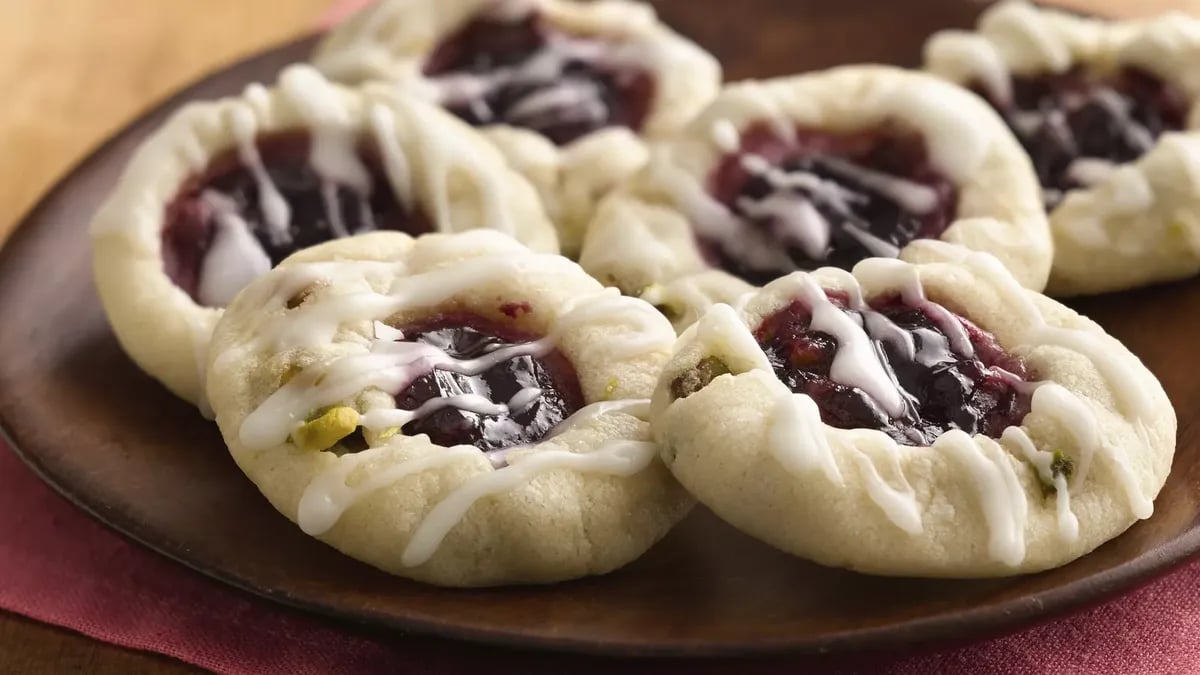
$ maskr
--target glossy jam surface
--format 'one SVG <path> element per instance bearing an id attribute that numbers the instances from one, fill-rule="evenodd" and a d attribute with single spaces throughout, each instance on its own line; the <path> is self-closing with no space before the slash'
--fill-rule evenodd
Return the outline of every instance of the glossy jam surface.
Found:
<path id="1" fill-rule="evenodd" d="M 924 140 L 919 134 L 890 126 L 860 133 L 838 134 L 797 128 L 794 139 L 786 139 L 766 124 L 757 124 L 742 131 L 740 149 L 726 156 L 709 178 L 709 192 L 734 213 L 744 236 L 760 240 L 765 250 L 779 251 L 774 260 L 740 255 L 726 244 L 701 236 L 700 245 L 710 263 L 758 285 L 789 272 L 833 265 L 848 269 L 864 257 L 893 256 L 912 239 L 938 237 L 952 221 L 957 207 L 957 188 L 931 165 Z"/>
<path id="2" fill-rule="evenodd" d="M 798 301 L 765 320 L 754 333 L 771 363 L 778 378 L 794 392 L 810 395 L 817 404 L 824 422 L 834 427 L 879 429 L 901 444 L 928 445 L 947 430 L 960 429 L 968 433 L 998 437 L 1006 427 L 1019 424 L 1030 408 L 1031 387 L 1025 384 L 1029 375 L 1020 361 L 1004 352 L 989 334 L 962 317 L 948 313 L 945 318 L 962 322 L 975 353 L 961 354 L 927 310 L 906 305 L 897 297 L 874 303 L 865 310 L 847 309 L 845 296 L 830 293 L 829 298 L 862 325 L 876 348 L 877 356 L 899 385 L 905 405 L 904 415 L 892 417 L 861 390 L 831 380 L 831 368 L 838 344 L 830 334 L 810 330 L 810 309 Z M 910 336 L 915 349 L 911 357 L 896 338 L 896 328 Z M 865 321 L 867 312 L 882 315 Z"/>
<path id="3" fill-rule="evenodd" d="M 206 257 L 216 235 L 218 212 L 216 202 L 228 204 L 240 219 L 246 223 L 274 266 L 293 252 L 340 236 L 339 227 L 349 235 L 383 228 L 417 234 L 431 230 L 422 213 L 408 209 L 396 199 L 377 155 L 360 148 L 359 157 L 370 178 L 371 191 L 365 195 L 348 186 L 324 179 L 310 165 L 311 136 L 305 131 L 261 135 L 255 142 L 264 171 L 290 209 L 288 235 L 282 238 L 272 232 L 264 217 L 259 180 L 240 159 L 236 149 L 231 149 L 213 159 L 204 172 L 188 179 L 167 207 L 162 235 L 164 270 L 172 281 L 196 300 Z"/>
<path id="4" fill-rule="evenodd" d="M 1085 186 L 1093 181 L 1086 163 L 1076 164 L 1077 160 L 1098 160 L 1105 163 L 1120 164 L 1136 160 L 1150 149 L 1162 132 L 1183 129 L 1189 104 L 1184 94 L 1146 71 L 1126 69 L 1106 77 L 1092 75 L 1081 69 L 1073 69 L 1064 73 L 1012 78 L 1012 100 L 999 101 L 993 96 L 988 96 L 1032 158 L 1046 195 L 1047 205 L 1052 207 L 1060 201 L 1065 191 Z"/>
<path id="5" fill-rule="evenodd" d="M 478 375 L 465 375 L 438 369 L 420 377 L 396 395 L 397 407 L 412 411 L 431 399 L 469 394 L 477 395 L 501 404 L 507 403 L 522 390 L 537 388 L 542 392 L 526 406 L 500 415 L 479 414 L 454 407 L 445 407 L 427 416 L 411 421 L 401 429 L 405 435 L 427 434 L 434 443 L 445 446 L 473 445 L 486 452 L 538 442 L 554 427 L 582 407 L 584 403 L 577 375 L 571 362 L 558 350 L 539 356 L 521 356 L 502 362 Z M 433 345 L 458 359 L 477 358 L 502 347 L 535 341 L 538 336 L 528 335 L 505 324 L 471 314 L 454 314 L 434 317 L 422 323 L 401 327 L 405 340 Z"/>
<path id="6" fill-rule="evenodd" d="M 644 67 L 619 54 L 629 51 L 596 39 L 573 36 L 556 29 L 534 11 L 517 17 L 484 14 L 476 17 L 442 42 L 430 56 L 423 71 L 440 86 L 443 106 L 472 125 L 506 124 L 535 130 L 558 144 L 565 144 L 593 131 L 610 126 L 622 126 L 639 131 L 646 118 L 654 93 L 654 80 Z"/>

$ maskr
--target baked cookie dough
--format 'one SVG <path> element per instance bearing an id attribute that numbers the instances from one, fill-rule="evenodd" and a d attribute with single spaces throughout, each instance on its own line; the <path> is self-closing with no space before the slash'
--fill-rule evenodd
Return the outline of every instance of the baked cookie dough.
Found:
<path id="1" fill-rule="evenodd" d="M 684 327 L 709 301 L 727 299 L 790 272 L 830 265 L 848 268 L 864 257 L 879 256 L 919 261 L 928 239 L 941 239 L 995 254 L 1028 287 L 1041 290 L 1051 265 L 1051 244 L 1037 180 L 1027 156 L 1000 119 L 978 96 L 926 74 L 882 66 L 848 66 L 799 76 L 729 85 L 675 140 L 656 148 L 651 162 L 604 201 L 589 229 L 580 262 L 592 275 L 633 295 L 649 293 Z"/>
<path id="2" fill-rule="evenodd" d="M 242 287 L 294 251 L 331 238 L 380 229 L 414 233 L 489 228 L 509 232 L 539 251 L 557 252 L 556 234 L 530 184 L 506 167 L 502 158 L 470 128 L 429 104 L 397 97 L 374 97 L 328 83 L 312 68 L 297 65 L 284 71 L 275 87 L 249 86 L 241 96 L 186 105 L 142 144 L 126 167 L 115 190 L 96 215 L 92 227 L 95 278 L 101 300 L 120 343 L 138 365 L 180 397 L 203 406 L 203 368 L 209 336 L 224 307 Z"/>
<path id="3" fill-rule="evenodd" d="M 982 15 L 976 32 L 946 31 L 935 34 L 925 46 L 926 69 L 983 94 L 1001 114 L 1031 155 L 1044 190 L 1055 247 L 1054 265 L 1047 292 L 1060 296 L 1100 293 L 1192 276 L 1200 272 L 1200 132 L 1190 131 L 1200 126 L 1200 78 L 1195 77 L 1195 64 L 1200 57 L 1200 20 L 1174 12 L 1152 20 L 1109 22 L 1011 1 L 996 5 Z"/>
<path id="4" fill-rule="evenodd" d="M 566 258 L 532 252 L 498 232 L 480 230 L 467 234 L 410 236 L 382 232 L 327 243 L 297 254 L 244 289 L 218 325 L 212 347 L 207 391 L 233 458 L 277 509 L 307 532 L 345 553 L 394 574 L 440 585 L 467 586 L 549 582 L 608 572 L 638 558 L 683 516 L 693 502 L 662 465 L 645 419 L 658 372 L 669 356 L 675 335 L 669 323 L 648 304 L 604 288 Z"/>
<path id="5" fill-rule="evenodd" d="M 676 477 L 703 503 L 732 525 L 785 551 L 825 564 L 874 574 L 939 577 L 992 577 L 1045 570 L 1077 559 L 1148 515 L 1171 467 L 1176 435 L 1175 413 L 1159 383 L 1135 356 L 1091 321 L 1045 296 L 1025 289 L 991 256 L 935 241 L 929 253 L 945 261 L 920 264 L 881 258 L 863 260 L 850 273 L 833 267 L 782 277 L 742 301 L 740 309 L 718 304 L 684 334 L 656 389 L 652 408 L 653 430 Z"/>
<path id="6" fill-rule="evenodd" d="M 577 2 L 569 0 L 381 0 L 335 29 L 319 46 L 312 61 L 331 78 L 351 82 L 384 81 L 424 95 L 479 128 L 538 189 L 559 231 L 564 253 L 575 257 L 597 201 L 616 183 L 639 168 L 647 158 L 646 141 L 675 133 L 714 96 L 722 80 L 719 64 L 705 51 L 659 22 L 651 6 L 620 0 Z"/>

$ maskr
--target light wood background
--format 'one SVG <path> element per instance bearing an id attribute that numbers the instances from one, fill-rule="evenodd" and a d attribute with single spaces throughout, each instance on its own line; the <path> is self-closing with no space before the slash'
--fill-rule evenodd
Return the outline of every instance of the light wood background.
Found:
<path id="1" fill-rule="evenodd" d="M 314 29 L 334 0 L 0 0 L 0 233 L 6 232 L 50 184 L 95 145 L 151 104 L 212 69 Z"/>
<path id="2" fill-rule="evenodd" d="M 335 0 L 0 0 L 0 240 L 50 185 L 88 151 L 138 113 L 199 76 L 241 57 L 313 30 Z M 0 672 L 191 672 L 191 668 L 157 657 L 133 653 L 0 611 Z M 1173 9 L 1200 13 L 1200 0 L 1057 0 L 1060 4 L 1113 16 L 1147 15 Z"/>

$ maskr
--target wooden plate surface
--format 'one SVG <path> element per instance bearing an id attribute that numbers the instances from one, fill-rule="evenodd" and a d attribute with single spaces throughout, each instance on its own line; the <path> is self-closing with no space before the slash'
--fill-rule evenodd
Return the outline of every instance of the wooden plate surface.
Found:
<path id="1" fill-rule="evenodd" d="M 1157 514 L 1089 556 L 1056 571 L 1007 580 L 943 581 L 875 578 L 824 568 L 786 556 L 741 534 L 700 508 L 642 559 L 615 574 L 548 587 L 458 591 L 437 589 L 394 578 L 340 555 L 305 535 L 275 512 L 233 465 L 215 428 L 136 369 L 120 350 L 102 314 L 92 284 L 86 224 L 134 147 L 175 108 L 189 100 L 234 93 L 253 80 L 270 80 L 281 66 L 304 57 L 312 47 L 311 38 L 273 50 L 216 73 L 145 115 L 96 151 L 60 183 L 26 219 L 0 254 L 0 420 L 18 452 L 44 479 L 92 515 L 151 548 L 222 581 L 287 605 L 374 626 L 497 643 L 623 655 L 691 655 L 845 651 L 968 637 L 1004 631 L 1111 596 L 1173 566 L 1199 550 L 1200 439 L 1192 415 L 1200 406 L 1196 335 L 1200 335 L 1200 280 L 1088 301 L 1078 306 L 1130 346 L 1162 380 L 1180 415 L 1180 440 L 1175 468 L 1157 504 Z M 671 0 L 657 3 L 666 20 L 718 54 L 731 78 L 778 75 L 859 60 L 915 65 L 923 38 L 938 27 L 970 26 L 981 5 L 956 0 Z"/>

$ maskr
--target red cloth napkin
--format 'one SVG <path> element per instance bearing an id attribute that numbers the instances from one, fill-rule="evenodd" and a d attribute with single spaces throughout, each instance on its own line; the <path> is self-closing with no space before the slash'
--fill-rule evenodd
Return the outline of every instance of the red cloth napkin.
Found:
<path id="1" fill-rule="evenodd" d="M 369 633 L 287 610 L 213 582 L 106 529 L 43 485 L 4 445 L 0 443 L 0 608 L 80 632 L 105 642 L 163 654 L 222 673 L 452 673 L 597 674 L 619 669 L 628 675 L 676 670 L 700 675 L 737 669 L 742 675 L 792 673 L 809 668 L 823 672 L 910 675 L 933 673 L 984 675 L 995 673 L 1085 673 L 1089 674 L 1200 673 L 1200 563 L 1194 563 L 1127 596 L 1078 615 L 1003 638 L 939 652 L 914 655 L 879 654 L 817 660 L 789 657 L 743 661 L 617 661 L 591 657 L 511 651 L 424 637 Z"/>

